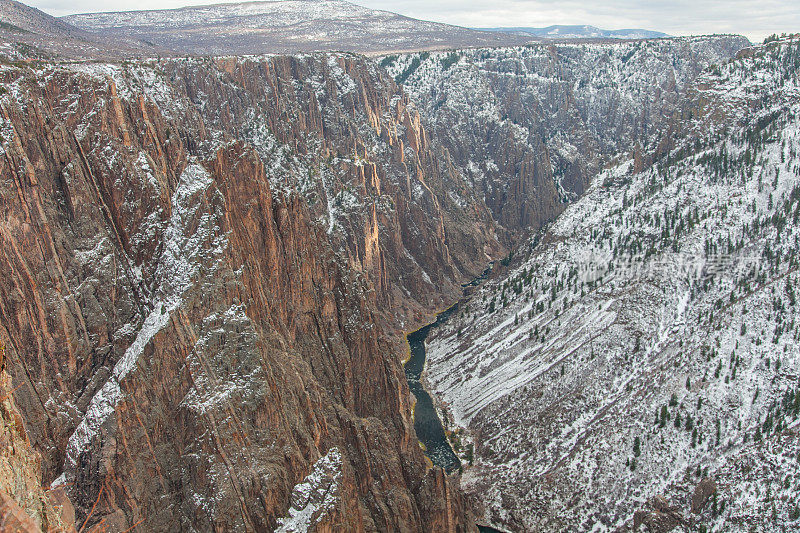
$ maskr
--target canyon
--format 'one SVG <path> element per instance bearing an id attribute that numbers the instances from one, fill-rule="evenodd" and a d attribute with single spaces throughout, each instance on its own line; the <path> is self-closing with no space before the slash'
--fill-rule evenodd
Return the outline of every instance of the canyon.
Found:
<path id="1" fill-rule="evenodd" d="M 775 413 L 792 414 L 795 327 L 774 322 L 794 305 L 750 296 L 743 286 L 790 287 L 794 275 L 796 154 L 795 143 L 797 44 L 790 36 L 755 48 L 743 37 L 728 35 L 616 41 L 543 41 L 436 25 L 339 2 L 293 1 L 329 25 L 356 14 L 379 28 L 398 21 L 396 38 L 286 43 L 281 36 L 237 37 L 287 18 L 276 1 L 182 10 L 52 17 L 9 0 L 0 3 L 0 211 L 0 442 L 0 510 L 23 531 L 477 531 L 478 524 L 512 531 L 669 530 L 665 524 L 723 528 L 731 520 L 745 528 L 773 512 L 782 514 L 775 527 L 790 526 L 794 427 Z M 657 274 L 647 283 L 576 275 L 588 260 L 622 249 L 675 262 L 678 252 L 721 247 L 726 238 L 772 261 L 770 278 L 684 280 Z M 777 336 L 781 364 L 761 349 L 761 338 L 736 339 L 741 323 L 719 324 L 723 307 L 742 306 Z M 741 357 L 747 370 L 732 393 L 709 378 L 724 358 L 734 376 Z M 749 519 L 735 493 L 777 494 Z M 431 423 L 443 450 L 422 447 L 415 423 Z M 213 18 L 215 40 L 197 41 L 203 12 Z M 781 210 L 793 221 L 770 234 L 765 228 Z M 674 426 L 674 418 L 691 419 L 706 438 Z M 710 446 L 712 427 L 731 444 Z M 425 329 L 447 307 L 452 315 Z M 118 40 L 133 24 L 142 33 Z M 759 441 L 744 441 L 759 426 Z"/>

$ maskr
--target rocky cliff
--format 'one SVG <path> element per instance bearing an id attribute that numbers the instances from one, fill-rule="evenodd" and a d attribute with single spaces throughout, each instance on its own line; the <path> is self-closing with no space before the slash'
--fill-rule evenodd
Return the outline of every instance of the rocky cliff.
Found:
<path id="1" fill-rule="evenodd" d="M 479 273 L 487 261 L 501 253 L 490 212 L 473 192 L 461 173 L 434 149 L 417 109 L 384 71 L 357 55 L 319 56 L 312 60 L 287 56 L 265 60 L 176 61 L 164 63 L 165 77 L 177 81 L 182 95 L 198 107 L 206 123 L 216 131 L 249 142 L 264 159 L 272 162 L 267 176 L 274 188 L 304 197 L 313 219 L 325 228 L 336 250 L 348 259 L 349 266 L 365 275 L 377 292 L 376 300 L 401 328 L 412 311 L 439 307 L 459 294 L 462 277 Z"/>
<path id="2" fill-rule="evenodd" d="M 75 531 L 74 524 L 74 511 L 62 488 L 42 486 L 41 458 L 31 445 L 25 429 L 22 415 L 14 402 L 10 375 L 5 371 L 6 361 L 5 345 L 0 344 L 0 528 L 4 531 L 32 533 L 42 530 L 57 532 Z"/>
<path id="3" fill-rule="evenodd" d="M 620 156 L 636 154 L 639 158 L 669 144 L 674 128 L 680 128 L 682 104 L 695 79 L 705 67 L 726 61 L 750 42 L 740 36 L 710 36 L 607 43 L 544 43 L 512 48 L 476 49 L 388 56 L 380 60 L 423 110 L 425 123 L 479 196 L 483 197 L 499 223 L 520 236 L 554 219 L 568 203 L 581 196 L 592 177 Z"/>
<path id="4" fill-rule="evenodd" d="M 42 453 L 43 483 L 66 488 L 76 509 L 77 522 L 120 530 L 234 530 L 462 531 L 470 528 L 462 499 L 440 470 L 427 466 L 411 426 L 408 390 L 401 371 L 395 331 L 412 324 L 458 290 L 458 283 L 499 251 L 489 213 L 472 199 L 458 172 L 435 156 L 417 113 L 390 79 L 362 59 L 345 55 L 317 55 L 292 58 L 199 59 L 110 64 L 7 66 L 0 69 L 0 133 L 2 137 L 0 254 L 0 334 L 30 443 Z"/>

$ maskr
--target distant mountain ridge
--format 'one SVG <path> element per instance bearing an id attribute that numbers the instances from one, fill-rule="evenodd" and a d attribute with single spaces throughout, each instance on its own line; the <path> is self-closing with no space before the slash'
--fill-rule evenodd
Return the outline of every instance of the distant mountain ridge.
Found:
<path id="1" fill-rule="evenodd" d="M 533 36 L 488 32 L 411 18 L 391 12 L 367 8 L 342 0 L 283 0 L 210 5 L 163 10 L 93 13 L 70 15 L 61 19 L 80 28 L 110 37 L 132 37 L 186 54 L 215 55 L 231 55 L 335 50 L 365 53 L 385 53 L 418 50 L 483 46 L 521 45 L 534 40 Z"/>
<path id="2" fill-rule="evenodd" d="M 106 59 L 137 56 L 165 52 L 124 36 L 117 37 L 113 41 L 74 26 L 61 19 L 52 16 L 40 10 L 13 0 L 0 0 L 0 59 L 13 60 L 36 58 L 41 59 Z"/>
<path id="3" fill-rule="evenodd" d="M 58 18 L 13 0 L 0 0 L 0 54 L 9 59 L 28 57 L 72 59 L 169 56 L 178 55 L 250 55 L 323 51 L 344 51 L 375 55 L 431 50 L 516 46 L 548 39 L 640 39 L 666 37 L 664 33 L 647 30 L 604 30 L 591 26 L 552 26 L 545 28 L 522 27 L 474 29 L 407 17 L 393 12 L 368 8 L 343 0 L 273 0 L 194 6 L 171 9 L 76 14 Z"/>
<path id="4" fill-rule="evenodd" d="M 32 33 L 45 33 L 62 36 L 86 38 L 86 32 L 78 29 L 60 20 L 37 9 L 12 0 L 0 0 L 0 21 L 24 31 Z"/>
<path id="5" fill-rule="evenodd" d="M 552 25 L 545 27 L 510 27 L 476 28 L 483 31 L 487 31 L 529 35 L 541 38 L 556 39 L 589 39 L 593 38 L 606 39 L 647 39 L 671 37 L 667 33 L 643 29 L 628 29 L 608 30 L 589 25 Z"/>

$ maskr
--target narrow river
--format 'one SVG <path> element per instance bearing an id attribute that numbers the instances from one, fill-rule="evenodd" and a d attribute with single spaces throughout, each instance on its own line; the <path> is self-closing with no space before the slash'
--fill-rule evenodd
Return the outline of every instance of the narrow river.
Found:
<path id="1" fill-rule="evenodd" d="M 430 331 L 444 324 L 459 308 L 458 302 L 446 310 L 438 314 L 435 322 L 407 335 L 407 340 L 410 346 L 411 358 L 403 365 L 409 387 L 417 400 L 414 408 L 415 430 L 419 441 L 424 445 L 426 454 L 434 464 L 441 467 L 449 474 L 461 466 L 461 462 L 452 449 L 445 432 L 432 398 L 422 385 L 421 378 L 425 365 L 426 357 L 425 342 Z M 486 280 L 494 265 L 492 260 L 481 275 L 469 282 L 462 285 L 464 292 L 462 300 L 468 296 L 471 289 L 478 286 Z"/>
<path id="2" fill-rule="evenodd" d="M 426 359 L 425 342 L 430 332 L 445 323 L 459 308 L 459 302 L 437 315 L 436 321 L 421 328 L 407 335 L 411 356 L 404 366 L 405 373 L 409 387 L 416 399 L 414 410 L 414 426 L 419 441 L 424 445 L 426 454 L 436 466 L 441 466 L 448 474 L 461 467 L 461 462 L 451 448 L 432 398 L 421 383 L 421 376 L 424 370 Z M 481 275 L 470 282 L 462 285 L 465 290 L 462 301 L 468 297 L 471 288 L 478 286 L 487 279 L 495 262 L 492 262 Z M 500 530 L 486 525 L 476 524 L 480 533 L 505 533 Z"/>
<path id="3" fill-rule="evenodd" d="M 430 331 L 444 323 L 458 309 L 458 303 L 438 315 L 436 321 L 406 336 L 410 346 L 411 356 L 404 366 L 406 377 L 411 391 L 416 399 L 414 410 L 414 420 L 415 430 L 418 438 L 425 448 L 425 452 L 434 464 L 441 467 L 448 473 L 452 472 L 461 466 L 461 462 L 452 449 L 448 440 L 432 399 L 421 383 L 421 377 L 425 364 L 426 356 L 425 341 Z"/>

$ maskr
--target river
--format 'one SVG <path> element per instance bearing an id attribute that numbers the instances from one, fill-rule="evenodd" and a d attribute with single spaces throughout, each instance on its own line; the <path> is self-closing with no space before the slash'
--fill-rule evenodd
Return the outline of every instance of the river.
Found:
<path id="1" fill-rule="evenodd" d="M 426 356 L 425 341 L 430 331 L 444 323 L 458 309 L 458 303 L 437 315 L 436 321 L 406 336 L 410 346 L 411 358 L 405 363 L 404 368 L 409 387 L 416 399 L 416 403 L 414 407 L 414 424 L 416 433 L 419 440 L 425 447 L 425 452 L 434 464 L 441 467 L 449 474 L 461 466 L 461 462 L 451 448 L 432 398 L 421 383 L 421 377 L 425 364 Z"/>
<path id="2" fill-rule="evenodd" d="M 422 385 L 421 378 L 425 365 L 426 357 L 425 341 L 430 331 L 444 324 L 452 314 L 458 310 L 459 304 L 457 303 L 446 310 L 438 314 L 435 322 L 427 325 L 422 328 L 407 335 L 407 339 L 410 346 L 411 358 L 405 363 L 404 368 L 409 387 L 416 399 L 414 410 L 415 429 L 418 439 L 425 446 L 425 452 L 434 464 L 441 467 L 449 474 L 461 466 L 461 462 L 453 451 L 447 438 L 441 421 L 432 398 Z M 473 288 L 479 285 L 486 280 L 494 265 L 492 260 L 482 274 L 468 283 L 463 284 L 465 298 Z"/>
<path id="3" fill-rule="evenodd" d="M 432 398 L 422 385 L 421 378 L 425 365 L 426 357 L 425 341 L 432 330 L 442 325 L 458 310 L 459 304 L 457 303 L 446 310 L 438 314 L 435 322 L 429 324 L 407 335 L 411 356 L 404 366 L 405 373 L 409 387 L 416 399 L 414 410 L 414 426 L 419 441 L 424 445 L 426 454 L 431 460 L 434 465 L 442 467 L 448 474 L 461 467 L 460 460 L 453 451 L 447 437 Z M 494 262 L 492 262 L 483 273 L 472 281 L 463 285 L 466 295 L 470 289 L 479 285 L 488 277 Z M 476 525 L 481 533 L 503 533 L 502 531 L 485 525 Z"/>

